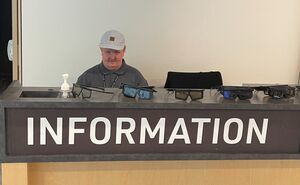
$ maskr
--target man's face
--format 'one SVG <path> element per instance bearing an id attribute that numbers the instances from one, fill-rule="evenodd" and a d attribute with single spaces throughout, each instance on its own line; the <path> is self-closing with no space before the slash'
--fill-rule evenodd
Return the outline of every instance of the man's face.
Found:
<path id="1" fill-rule="evenodd" d="M 102 61 L 105 67 L 110 70 L 117 70 L 121 67 L 122 63 L 122 60 L 124 56 L 125 52 L 125 47 L 124 49 L 119 51 L 119 50 L 110 49 L 104 48 L 100 48 L 102 55 Z"/>

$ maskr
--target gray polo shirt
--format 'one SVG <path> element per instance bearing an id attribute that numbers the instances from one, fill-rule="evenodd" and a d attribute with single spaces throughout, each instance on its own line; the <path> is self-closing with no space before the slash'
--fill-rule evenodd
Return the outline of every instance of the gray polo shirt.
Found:
<path id="1" fill-rule="evenodd" d="M 101 63 L 91 68 L 86 71 L 80 76 L 79 77 L 76 83 L 82 85 L 93 87 L 117 88 L 119 88 L 121 85 L 123 83 L 135 86 L 148 86 L 148 83 L 139 71 L 133 67 L 126 64 L 124 60 L 123 59 L 122 65 L 119 69 L 115 71 L 111 71 L 109 70 Z"/>

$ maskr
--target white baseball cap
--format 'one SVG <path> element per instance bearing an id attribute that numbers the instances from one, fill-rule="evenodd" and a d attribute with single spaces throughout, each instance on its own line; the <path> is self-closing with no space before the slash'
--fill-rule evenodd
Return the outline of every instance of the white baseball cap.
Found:
<path id="1" fill-rule="evenodd" d="M 114 30 L 110 30 L 106 32 L 105 32 L 102 37 L 100 43 L 100 48 L 105 48 L 117 50 L 121 50 L 124 49 L 125 45 L 125 39 L 123 35 L 123 34 L 118 31 Z"/>

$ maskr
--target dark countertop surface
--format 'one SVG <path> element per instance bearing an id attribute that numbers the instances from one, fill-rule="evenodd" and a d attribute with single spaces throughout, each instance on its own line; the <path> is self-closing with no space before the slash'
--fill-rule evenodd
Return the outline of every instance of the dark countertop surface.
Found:
<path id="1" fill-rule="evenodd" d="M 249 100 L 225 100 L 222 95 L 214 89 L 208 89 L 204 90 L 204 98 L 196 101 L 191 101 L 189 97 L 187 101 L 175 99 L 175 93 L 172 91 L 168 91 L 163 88 L 155 88 L 157 92 L 155 92 L 152 100 L 143 100 L 136 98 L 130 98 L 123 96 L 121 89 L 114 88 L 106 89 L 104 90 L 112 92 L 114 94 L 109 94 L 93 91 L 91 97 L 86 99 L 78 98 L 63 98 L 59 96 L 54 98 L 20 97 L 22 91 L 38 91 L 49 92 L 60 91 L 60 87 L 22 87 L 16 82 L 10 85 L 3 93 L 0 97 L 0 102 L 2 106 L 9 107 L 21 107 L 25 106 L 36 107 L 64 107 L 68 108 L 73 107 L 74 108 L 78 107 L 82 108 L 87 107 L 99 108 L 103 107 L 110 108 L 148 108 L 189 109 L 253 109 L 260 110 L 264 109 L 273 110 L 283 110 L 281 109 L 290 110 L 300 110 L 300 93 L 296 91 L 296 96 L 288 99 L 275 99 L 266 95 L 261 91 L 253 91 L 253 97 Z"/>

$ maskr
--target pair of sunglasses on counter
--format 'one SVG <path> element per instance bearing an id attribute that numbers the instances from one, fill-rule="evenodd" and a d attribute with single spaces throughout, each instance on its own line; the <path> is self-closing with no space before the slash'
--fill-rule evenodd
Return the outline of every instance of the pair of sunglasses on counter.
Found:
<path id="1" fill-rule="evenodd" d="M 223 95 L 224 99 L 234 99 L 239 98 L 237 99 L 244 100 L 251 99 L 253 95 L 253 90 L 255 89 L 251 87 L 233 86 L 222 86 L 220 87 L 219 87 L 218 91 Z"/>
<path id="2" fill-rule="evenodd" d="M 122 84 L 121 86 L 123 95 L 127 97 L 133 98 L 137 98 L 136 97 L 140 99 L 149 100 L 153 98 L 153 93 L 156 92 L 153 88 L 155 87 L 153 86 L 148 86 L 138 87 L 126 84 Z"/>
<path id="3" fill-rule="evenodd" d="M 192 101 L 199 100 L 199 99 L 203 99 L 204 90 L 200 89 L 175 89 L 175 98 L 178 99 L 185 100 L 185 101 L 190 97 Z"/>
<path id="4" fill-rule="evenodd" d="M 295 96 L 296 88 L 288 85 L 275 85 L 273 86 L 263 86 L 255 87 L 254 89 L 258 91 L 263 91 L 265 95 L 269 95 L 270 97 L 279 99 L 284 98 L 290 98 Z M 298 90 L 298 87 L 297 88 Z"/>
<path id="5" fill-rule="evenodd" d="M 186 101 L 188 98 L 189 97 L 190 97 L 192 101 L 199 100 L 199 99 L 203 99 L 204 94 L 204 90 L 202 89 L 183 89 L 171 88 L 167 88 L 168 92 L 169 91 L 175 92 L 175 98 L 178 99 Z"/>
<path id="6" fill-rule="evenodd" d="M 82 96 L 80 97 L 85 98 L 90 98 L 93 91 L 102 93 L 113 94 L 113 92 L 104 91 L 106 90 L 103 88 L 98 88 L 86 86 L 85 85 L 75 84 L 73 82 L 72 94 L 74 98 Z"/>

